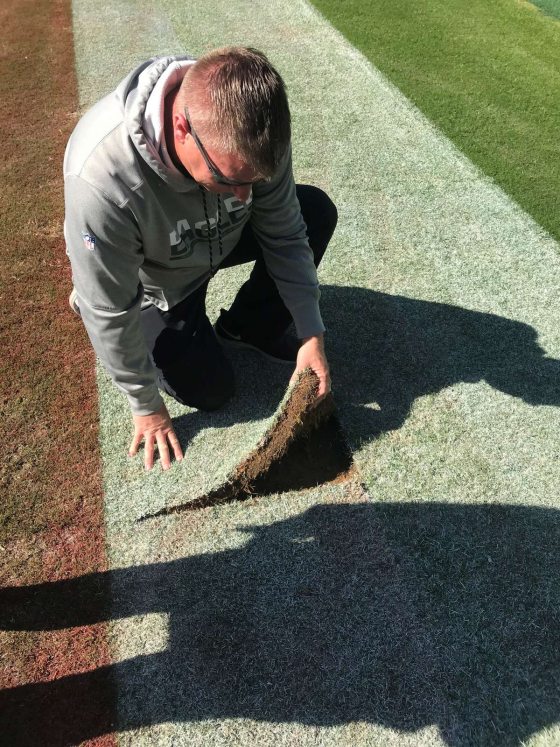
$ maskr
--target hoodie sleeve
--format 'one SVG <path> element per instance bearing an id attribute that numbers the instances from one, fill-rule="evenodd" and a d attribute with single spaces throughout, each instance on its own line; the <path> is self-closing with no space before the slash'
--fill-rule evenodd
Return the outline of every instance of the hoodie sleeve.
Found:
<path id="1" fill-rule="evenodd" d="M 66 175 L 65 180 L 65 240 L 82 319 L 94 349 L 114 382 L 127 396 L 133 413 L 140 415 L 152 414 L 164 404 L 156 384 L 156 376 L 142 331 L 140 315 L 143 290 L 138 272 L 143 260 L 141 240 L 135 220 L 125 207 L 118 206 L 99 190 L 75 175 Z"/>
<path id="2" fill-rule="evenodd" d="M 293 317 L 298 337 L 302 338 L 316 335 L 325 331 L 319 308 L 320 290 L 312 251 L 308 242 L 305 224 L 297 197 L 292 167 L 291 146 L 272 181 L 254 187 L 251 221 L 252 229 L 263 250 L 263 256 L 270 275 L 275 282 L 281 297 Z"/>

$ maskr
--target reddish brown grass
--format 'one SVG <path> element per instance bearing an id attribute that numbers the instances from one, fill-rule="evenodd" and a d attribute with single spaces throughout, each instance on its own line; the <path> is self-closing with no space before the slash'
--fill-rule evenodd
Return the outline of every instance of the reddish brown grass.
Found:
<path id="1" fill-rule="evenodd" d="M 0 360 L 0 442 L 4 454 L 0 474 L 0 584 L 19 585 L 47 582 L 106 569 L 99 453 L 97 400 L 93 355 L 80 322 L 66 307 L 71 284 L 62 233 L 63 216 L 62 161 L 65 143 L 76 120 L 77 99 L 69 0 L 5 0 L 0 9 L 2 40 L 0 47 L 0 140 L 2 144 L 0 210 L 1 281 L 0 343 L 3 354 Z M 10 633 L 4 646 L 0 688 L 48 680 L 110 663 L 105 626 L 99 625 L 72 631 Z M 112 696 L 106 691 L 90 693 L 98 708 L 109 708 Z M 110 736 L 95 744 L 114 744 Z"/>

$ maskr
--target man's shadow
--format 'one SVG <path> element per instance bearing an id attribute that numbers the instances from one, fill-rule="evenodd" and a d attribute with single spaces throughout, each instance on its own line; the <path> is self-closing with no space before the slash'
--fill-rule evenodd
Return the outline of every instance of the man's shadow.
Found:
<path id="1" fill-rule="evenodd" d="M 485 381 L 496 389 L 535 405 L 560 405 L 560 361 L 548 357 L 538 343 L 536 330 L 527 324 L 492 314 L 473 311 L 455 306 L 382 293 L 363 288 L 323 285 L 322 289 L 321 308 L 327 330 L 326 345 L 336 400 L 345 411 L 344 421 L 353 423 L 361 441 L 371 440 L 385 431 L 396 429 L 404 423 L 416 398 L 439 391 L 456 383 Z M 237 381 L 237 395 L 223 410 L 211 413 L 191 413 L 175 420 L 183 442 L 204 427 L 226 427 L 235 423 L 270 416 L 278 405 L 293 369 L 263 362 L 255 352 L 233 355 Z M 379 409 L 367 407 L 374 402 Z"/>
<path id="2" fill-rule="evenodd" d="M 4 630 L 53 630 L 150 613 L 167 614 L 169 639 L 165 651 L 133 658 L 89 672 L 0 692 L 0 732 L 5 745 L 71 745 L 114 731 L 125 731 L 156 724 L 234 718 L 329 727 L 360 721 L 411 733 L 436 724 L 445 743 L 454 747 L 516 745 L 560 718 L 560 511 L 516 506 L 362 503 L 316 506 L 297 516 L 265 526 L 239 526 L 248 539 L 243 547 L 153 565 L 125 568 L 37 586 L 3 589 L 0 593 L 0 628 Z M 107 707 L 99 708 L 98 693 L 117 682 L 118 717 Z"/>
<path id="3" fill-rule="evenodd" d="M 235 717 L 328 726 L 363 720 L 410 732 L 436 723 L 449 746 L 515 744 L 559 718 L 558 552 L 559 518 L 558 511 L 517 507 L 394 504 L 389 506 L 318 506 L 298 517 L 264 527 L 247 528 L 252 538 L 240 549 L 25 588 L 0 591 L 0 626 L 7 630 L 54 630 L 157 611 L 169 615 L 169 639 L 166 651 L 46 683 L 15 688 L 0 694 L 0 732 L 8 745 L 70 745 L 101 734 L 165 722 Z M 327 342 L 337 398 L 359 425 L 363 439 L 403 425 L 415 398 L 460 382 L 483 381 L 530 404 L 560 405 L 559 361 L 546 357 L 531 326 L 488 314 L 356 288 L 323 286 L 322 308 L 328 331 Z M 222 412 L 223 425 L 272 413 L 277 403 L 271 392 L 271 378 L 256 371 L 243 406 Z M 115 723 L 110 707 L 113 682 L 119 684 L 119 716 Z M 196 423 L 216 425 L 215 416 L 195 413 Z M 279 392 L 288 373 L 280 373 L 275 385 Z M 378 410 L 365 407 L 376 401 Z"/>
<path id="4" fill-rule="evenodd" d="M 333 387 L 346 411 L 345 420 L 354 422 L 362 440 L 371 440 L 383 432 L 399 428 L 405 421 L 415 400 L 425 395 L 435 393 L 460 382 L 487 382 L 490 386 L 533 405 L 560 405 L 560 360 L 549 358 L 539 344 L 537 331 L 527 324 L 488 313 L 473 311 L 447 304 L 430 302 L 353 287 L 323 286 L 321 306 L 328 333 L 329 354 L 333 370 Z M 379 409 L 364 406 L 375 402 Z"/>

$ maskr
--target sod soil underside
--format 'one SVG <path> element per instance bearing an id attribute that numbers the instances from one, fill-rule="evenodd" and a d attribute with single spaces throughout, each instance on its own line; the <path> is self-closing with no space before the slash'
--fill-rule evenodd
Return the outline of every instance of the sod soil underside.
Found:
<path id="1" fill-rule="evenodd" d="M 336 415 L 336 406 L 332 394 L 328 394 L 319 404 L 315 404 L 319 381 L 310 368 L 303 372 L 292 390 L 276 420 L 257 446 L 237 467 L 224 484 L 206 494 L 184 504 L 164 509 L 142 518 L 144 519 L 199 509 L 236 500 L 243 500 L 250 497 L 304 489 L 323 484 L 346 482 L 356 475 L 350 451 L 346 443 Z"/>
<path id="2" fill-rule="evenodd" d="M 71 286 L 62 233 L 63 203 L 61 170 L 65 143 L 76 120 L 76 90 L 70 10 L 67 0 L 7 0 L 0 9 L 3 54 L 0 65 L 0 130 L 3 149 L 0 171 L 2 184 L 0 234 L 2 256 L 0 336 L 3 354 L 0 364 L 1 398 L 0 436 L 4 457 L 0 475 L 0 585 L 11 586 L 46 583 L 105 569 L 101 481 L 98 447 L 98 417 L 93 355 L 81 326 L 67 310 L 67 296 Z M 50 722 L 111 720 L 113 693 L 109 678 L 97 682 L 80 702 L 59 702 L 59 712 L 46 712 L 39 698 L 35 704 L 35 724 L 19 724 L 17 715 L 21 706 L 29 706 L 29 685 L 59 679 L 69 674 L 93 670 L 110 662 L 105 625 L 77 627 L 71 630 L 14 631 L 0 631 L 2 662 L 0 669 L 0 731 L 6 744 L 49 744 Z M 98 745 L 115 744 L 109 735 L 94 741 Z M 109 602 L 103 594 L 96 601 L 101 610 Z"/>

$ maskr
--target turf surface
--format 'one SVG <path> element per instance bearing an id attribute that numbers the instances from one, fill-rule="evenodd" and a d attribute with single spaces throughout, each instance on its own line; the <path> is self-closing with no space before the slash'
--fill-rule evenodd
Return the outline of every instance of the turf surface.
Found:
<path id="1" fill-rule="evenodd" d="M 196 54 L 220 43 L 250 43 L 267 51 L 287 80 L 293 109 L 296 177 L 326 188 L 339 207 L 340 225 L 320 271 L 335 394 L 366 492 L 356 482 L 270 496 L 138 523 L 134 520 L 145 506 L 182 500 L 193 488 L 176 468 L 165 485 L 156 472 L 143 482 L 138 465 L 121 459 L 129 419 L 120 395 L 100 377 L 101 409 L 110 571 L 27 592 L 29 603 L 19 619 L 22 627 L 57 599 L 67 611 L 41 621 L 46 630 L 100 621 L 101 611 L 75 603 L 97 590 L 110 589 L 113 669 L 119 688 L 117 732 L 120 744 L 477 745 L 558 744 L 558 531 L 556 446 L 560 432 L 558 380 L 560 259 L 557 242 L 457 150 L 406 98 L 306 4 L 292 1 L 275 5 L 215 2 L 210 24 L 207 3 L 178 4 L 168 0 L 159 4 L 76 2 L 73 9 L 81 105 L 104 93 L 137 60 L 152 53 L 187 50 Z M 207 421 L 196 413 L 185 413 L 194 478 L 202 486 L 225 449 L 249 450 L 283 396 L 284 384 L 280 375 L 254 399 L 240 393 L 239 410 Z M 103 672 L 61 679 L 34 693 L 45 701 L 87 688 Z M 232 295 L 241 278 L 233 272 L 224 284 L 211 286 L 210 315 Z M 236 362 L 249 393 L 255 384 L 248 358 Z M 76 741 L 103 732 L 104 724 L 76 731 Z M 19 600 L 16 592 L 4 597 L 4 610 Z M 241 426 L 233 424 L 246 407 Z"/>
<path id="2" fill-rule="evenodd" d="M 216 3 L 211 25 L 205 3 L 177 4 L 167 1 L 155 10 L 141 2 L 116 4 L 109 11 L 95 3 L 74 4 L 80 90 L 84 106 L 109 87 L 137 60 L 152 53 L 183 50 L 195 53 L 228 42 L 253 44 L 267 51 L 287 79 L 294 116 L 296 178 L 326 188 L 339 207 L 340 223 L 320 273 L 334 388 L 345 430 L 369 493 L 343 485 L 285 494 L 137 523 L 139 513 L 182 501 L 220 479 L 228 464 L 215 458 L 226 453 L 229 462 L 250 449 L 273 415 L 286 383 L 280 377 L 259 388 L 248 358 L 236 360 L 242 386 L 235 410 L 210 417 L 180 410 L 188 456 L 181 468 L 143 478 L 140 463 L 124 464 L 128 412 L 118 394 L 100 377 L 107 527 L 114 593 L 113 618 L 134 617 L 114 624 L 113 653 L 117 661 L 121 743 L 266 744 L 505 744 L 528 737 L 556 721 L 558 710 L 553 693 L 556 639 L 548 623 L 532 641 L 533 624 L 554 618 L 558 594 L 551 552 L 558 526 L 555 492 L 558 477 L 555 446 L 559 433 L 557 376 L 560 345 L 557 326 L 560 261 L 557 243 L 477 169 L 376 70 L 304 3 L 288 2 L 269 8 L 244 2 Z M 242 273 L 237 271 L 210 287 L 210 316 L 234 294 Z M 107 40 L 103 60 L 89 43 L 91 28 Z M 152 640 L 167 641 L 164 651 L 146 653 Z M 115 19 L 122 17 L 132 31 L 123 38 Z M 539 547 L 526 569 L 519 560 Z"/>
<path id="3" fill-rule="evenodd" d="M 560 22 L 536 9 L 534 5 L 516 0 L 421 0 L 411 3 L 406 0 L 390 2 L 315 0 L 314 4 L 336 27 L 478 166 L 558 240 L 560 236 L 560 162 L 557 156 L 560 77 Z M 559 17 L 560 7 L 558 0 L 543 0 L 534 4 Z"/>
<path id="4" fill-rule="evenodd" d="M 532 4 L 540 9 L 545 13 L 560 20 L 560 0 L 535 0 Z"/>
<path id="5" fill-rule="evenodd" d="M 76 119 L 77 97 L 69 3 L 60 0 L 31 2 L 5 2 L 0 9 L 3 54 L 0 63 L 0 135 L 2 142 L 0 210 L 1 277 L 0 438 L 3 447 L 0 480 L 0 587 L 53 582 L 73 576 L 106 569 L 98 435 L 98 414 L 92 354 L 81 326 L 68 314 L 67 297 L 69 275 L 62 234 L 63 211 L 61 174 L 64 145 Z M 18 717 L 27 710 L 36 683 L 53 681 L 70 674 L 92 670 L 109 662 L 105 624 L 49 632 L 37 627 L 27 630 L 14 629 L 15 617 L 4 618 L 0 638 L 0 741 L 11 747 L 30 744 L 37 738 L 48 745 L 51 723 L 68 724 L 111 719 L 114 692 L 109 678 L 100 679 L 84 690 L 69 713 L 66 702 L 34 701 L 34 726 Z M 109 595 L 105 592 L 95 600 L 100 610 L 105 610 Z M 99 740 L 99 747 L 115 743 L 109 734 Z"/>

